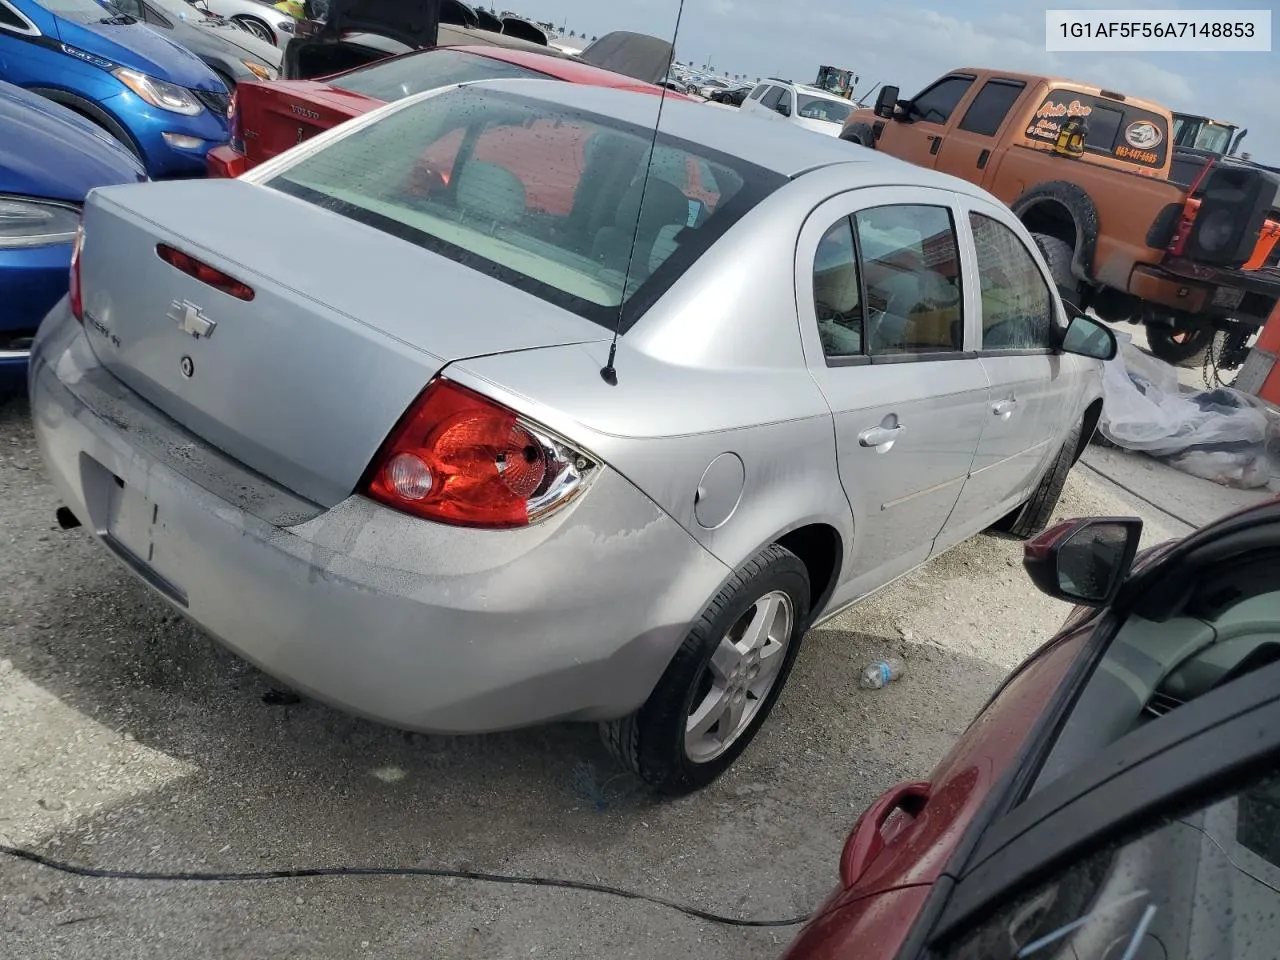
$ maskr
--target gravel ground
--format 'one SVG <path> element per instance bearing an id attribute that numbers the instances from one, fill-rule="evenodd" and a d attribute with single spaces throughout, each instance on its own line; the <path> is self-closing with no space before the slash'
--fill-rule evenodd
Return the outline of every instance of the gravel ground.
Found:
<path id="1" fill-rule="evenodd" d="M 0 402 L 0 842 L 25 845 L 75 863 L 163 871 L 234 871 L 332 865 L 430 865 L 577 878 L 649 892 L 733 916 L 764 918 L 803 915 L 833 884 L 838 850 L 857 813 L 892 782 L 928 772 L 1007 671 L 1057 628 L 1067 608 L 1037 593 L 1021 573 L 1019 544 L 982 537 L 965 544 L 808 636 L 795 671 L 770 723 L 734 770 L 706 792 L 674 802 L 655 802 L 612 768 L 591 727 L 562 726 L 491 737 L 436 738 L 391 731 L 310 702 L 271 704 L 271 681 L 197 633 L 131 580 L 83 531 L 60 532 L 52 520 L 56 501 L 39 464 L 24 401 Z M 17 958 L 371 957 L 748 958 L 775 958 L 794 931 L 727 927 L 693 919 L 654 905 L 564 890 L 419 879 L 330 879 L 196 884 L 80 879 L 0 857 L 0 955 Z M 1072 474 L 1059 515 L 1139 513 L 1153 542 L 1187 529 L 1083 468 Z M 858 690 L 857 672 L 874 655 L 905 655 L 906 679 L 881 692 Z"/>

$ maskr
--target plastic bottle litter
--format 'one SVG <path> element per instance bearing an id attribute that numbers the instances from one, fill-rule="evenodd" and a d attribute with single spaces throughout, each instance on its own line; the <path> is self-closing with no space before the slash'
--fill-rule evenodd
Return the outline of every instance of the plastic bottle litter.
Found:
<path id="1" fill-rule="evenodd" d="M 870 663 L 863 671 L 860 680 L 860 686 L 865 689 L 879 689 L 900 678 L 904 671 L 904 664 L 901 659 L 891 658 Z"/>

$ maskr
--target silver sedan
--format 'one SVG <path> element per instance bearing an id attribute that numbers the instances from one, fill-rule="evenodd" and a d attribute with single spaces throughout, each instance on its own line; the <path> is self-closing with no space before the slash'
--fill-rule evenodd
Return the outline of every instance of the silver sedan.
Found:
<path id="1" fill-rule="evenodd" d="M 135 575 L 206 631 L 286 683 L 342 708 L 401 727 L 438 732 L 483 732 L 564 719 L 598 721 L 617 757 L 660 792 L 679 793 L 710 783 L 746 748 L 777 700 L 806 630 L 968 537 L 993 526 L 1020 538 L 1041 530 L 1101 411 L 1101 363 L 1115 348 L 1105 327 L 1065 315 L 1042 256 L 1011 212 L 977 187 L 835 140 L 669 100 L 653 133 L 659 97 L 551 81 L 511 80 L 456 86 L 401 100 L 323 134 L 236 180 L 171 182 L 94 190 L 85 205 L 70 294 L 44 322 L 33 349 L 29 387 L 41 452 L 67 510 Z"/>

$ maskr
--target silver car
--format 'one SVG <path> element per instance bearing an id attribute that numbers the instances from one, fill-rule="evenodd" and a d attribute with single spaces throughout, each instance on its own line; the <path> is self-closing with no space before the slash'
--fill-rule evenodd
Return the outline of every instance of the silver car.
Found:
<path id="1" fill-rule="evenodd" d="M 398 101 L 329 131 L 234 180 L 170 182 L 94 190 L 85 205 L 70 294 L 43 323 L 32 351 L 30 390 L 39 448 L 66 507 L 136 576 L 210 634 L 287 684 L 344 709 L 416 731 L 483 732 L 560 720 L 598 720 L 618 757 L 659 792 L 680 793 L 708 784 L 745 749 L 777 699 L 807 630 L 936 555 L 992 525 L 1023 538 L 1041 530 L 1101 411 L 1101 363 L 1116 347 L 1105 327 L 1065 315 L 1042 256 L 1010 211 L 976 187 L 845 143 L 668 100 L 654 140 L 655 96 L 548 81 L 510 80 L 454 86 Z"/>

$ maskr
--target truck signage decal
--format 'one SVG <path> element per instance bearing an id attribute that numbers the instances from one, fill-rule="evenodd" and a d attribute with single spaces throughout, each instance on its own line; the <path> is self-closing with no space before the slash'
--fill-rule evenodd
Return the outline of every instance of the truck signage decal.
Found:
<path id="1" fill-rule="evenodd" d="M 1130 123 L 1125 132 L 1125 139 L 1129 146 L 1139 150 L 1154 150 L 1163 140 L 1162 133 L 1156 125 L 1146 120 L 1141 120 Z"/>
<path id="2" fill-rule="evenodd" d="M 1163 166 L 1166 155 L 1164 125 L 1157 116 L 1123 103 L 1104 100 L 1067 90 L 1057 90 L 1049 93 L 1034 112 L 1025 130 L 1028 139 L 1045 143 L 1055 143 L 1064 123 L 1073 119 L 1082 119 L 1091 129 L 1086 138 L 1086 152 L 1095 155 L 1108 156 L 1143 167 L 1158 168 Z"/>

